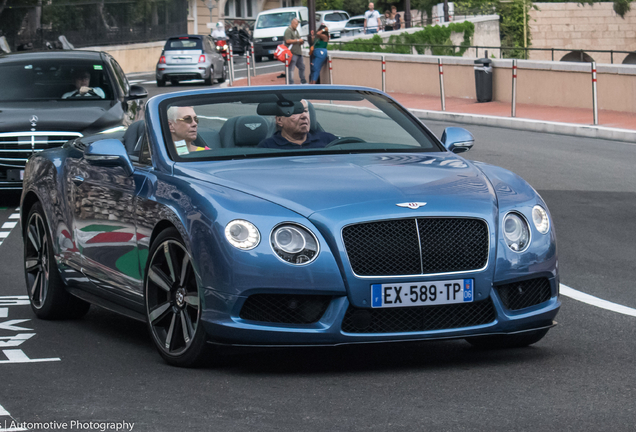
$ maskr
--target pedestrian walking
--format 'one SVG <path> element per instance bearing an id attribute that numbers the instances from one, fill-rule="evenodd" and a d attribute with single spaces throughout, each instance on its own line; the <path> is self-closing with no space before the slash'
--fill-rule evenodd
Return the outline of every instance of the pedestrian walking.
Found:
<path id="1" fill-rule="evenodd" d="M 310 48 L 310 84 L 316 84 L 319 78 L 321 69 L 327 57 L 327 50 L 329 38 L 329 32 L 327 26 L 323 24 L 316 32 L 314 45 Z"/>
<path id="2" fill-rule="evenodd" d="M 302 55 L 302 46 L 304 42 L 297 29 L 299 24 L 298 18 L 293 18 L 289 27 L 285 30 L 284 37 L 285 43 L 293 54 L 289 66 L 289 84 L 294 84 L 294 75 L 293 71 L 297 66 L 301 84 L 306 84 L 307 82 L 305 78 L 305 67 Z"/>
<path id="3" fill-rule="evenodd" d="M 368 3 L 369 10 L 366 11 L 364 15 L 365 18 L 363 26 L 366 34 L 372 34 L 379 33 L 381 21 L 380 17 L 380 13 L 376 10 L 374 10 L 374 3 Z"/>

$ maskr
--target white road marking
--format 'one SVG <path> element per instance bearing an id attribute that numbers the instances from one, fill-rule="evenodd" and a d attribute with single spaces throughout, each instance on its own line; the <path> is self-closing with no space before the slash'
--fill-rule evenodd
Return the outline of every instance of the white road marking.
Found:
<path id="1" fill-rule="evenodd" d="M 10 230 L 8 231 L 0 231 L 0 246 L 3 242 L 3 240 L 7 238 L 13 228 L 15 228 L 18 222 L 16 221 L 9 221 L 4 223 L 0 229 L 6 230 Z M 20 215 L 19 211 L 19 207 L 15 210 L 19 212 L 14 213 L 9 216 L 9 219 L 19 219 Z"/>
<path id="2" fill-rule="evenodd" d="M 2 351 L 8 360 L 0 360 L 0 363 L 27 363 L 42 362 L 61 361 L 61 358 L 50 358 L 34 359 L 30 359 L 22 350 L 18 349 L 14 349 L 12 350 L 4 350 Z"/>
<path id="3" fill-rule="evenodd" d="M 23 428 L 6 428 L 2 427 L 7 425 L 11 423 L 11 422 L 5 419 L 0 419 L 0 432 L 7 432 L 12 431 L 10 432 L 23 431 L 27 431 L 27 429 Z M 12 421 L 16 421 L 15 420 L 5 408 L 1 405 L 0 406 L 0 417 L 6 416 L 11 418 Z"/>
<path id="4" fill-rule="evenodd" d="M 593 306 L 608 310 L 625 315 L 636 317 L 636 309 L 625 306 L 595 297 L 591 295 L 575 290 L 560 283 L 560 294 Z"/>

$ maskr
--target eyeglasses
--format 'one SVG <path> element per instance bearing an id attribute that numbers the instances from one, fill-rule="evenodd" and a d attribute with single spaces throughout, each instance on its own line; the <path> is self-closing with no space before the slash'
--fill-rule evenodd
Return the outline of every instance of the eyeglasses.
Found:
<path id="1" fill-rule="evenodd" d="M 183 121 L 188 124 L 191 124 L 192 122 L 193 121 L 197 123 L 198 125 L 199 121 L 199 120 L 198 116 L 193 116 L 195 117 L 190 116 L 186 116 L 186 117 L 175 119 L 178 121 Z"/>

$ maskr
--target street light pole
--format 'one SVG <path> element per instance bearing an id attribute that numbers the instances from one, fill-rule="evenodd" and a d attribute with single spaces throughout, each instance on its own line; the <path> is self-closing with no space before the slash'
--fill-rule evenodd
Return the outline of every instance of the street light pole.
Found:
<path id="1" fill-rule="evenodd" d="M 310 47 L 313 46 L 313 34 L 315 34 L 316 28 L 316 4 L 315 0 L 307 0 L 308 12 L 309 16 L 308 17 L 309 22 L 308 23 L 309 26 L 308 41 Z"/>
<path id="2" fill-rule="evenodd" d="M 410 0 L 405 0 L 405 6 L 404 18 L 405 28 L 410 28 L 411 26 L 411 5 Z"/>

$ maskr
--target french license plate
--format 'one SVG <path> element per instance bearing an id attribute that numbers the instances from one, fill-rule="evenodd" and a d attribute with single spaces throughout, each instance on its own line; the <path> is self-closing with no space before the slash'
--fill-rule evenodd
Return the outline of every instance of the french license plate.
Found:
<path id="1" fill-rule="evenodd" d="M 269 55 L 270 54 L 274 54 L 275 50 L 268 50 Z"/>
<path id="2" fill-rule="evenodd" d="M 405 307 L 436 305 L 473 302 L 474 293 L 474 279 L 458 279 L 452 280 L 404 283 L 372 284 L 371 286 L 372 308 Z"/>
<path id="3" fill-rule="evenodd" d="M 174 58 L 173 56 L 172 62 L 175 63 L 181 64 L 184 63 L 189 63 L 193 60 L 189 57 Z"/>

